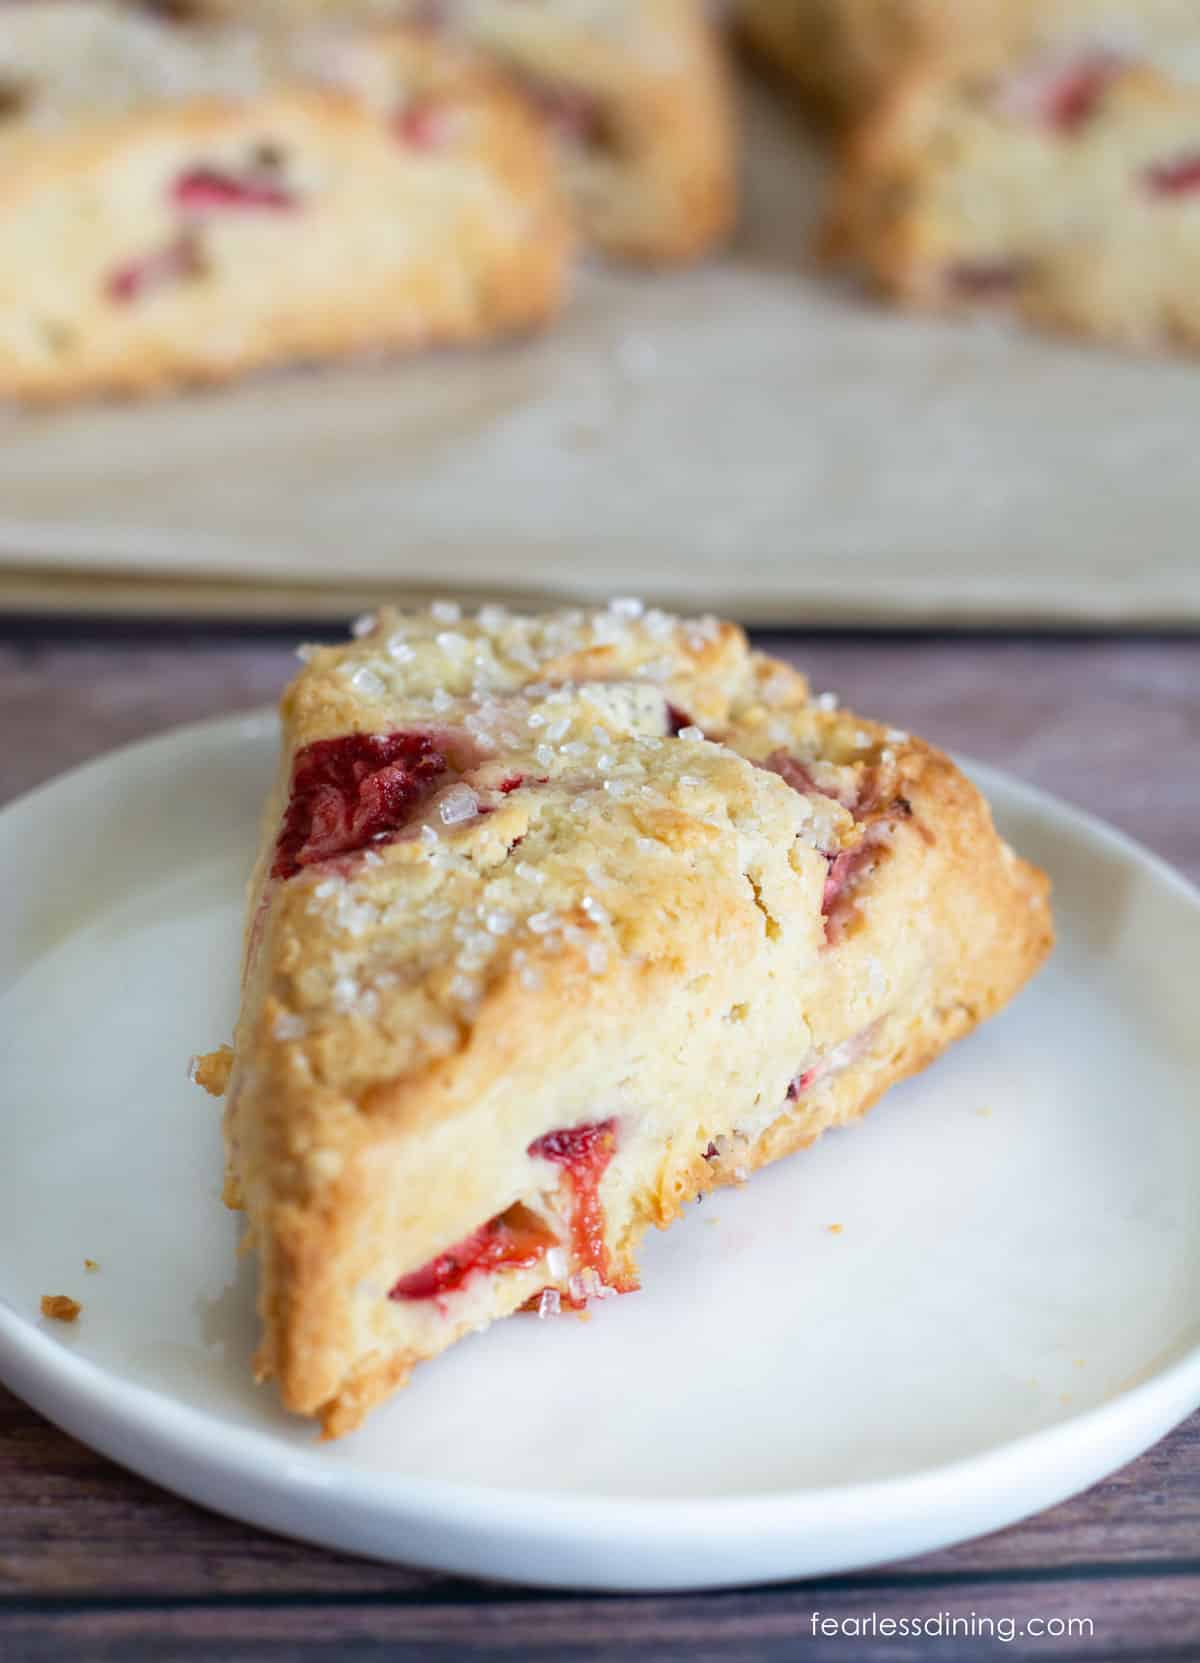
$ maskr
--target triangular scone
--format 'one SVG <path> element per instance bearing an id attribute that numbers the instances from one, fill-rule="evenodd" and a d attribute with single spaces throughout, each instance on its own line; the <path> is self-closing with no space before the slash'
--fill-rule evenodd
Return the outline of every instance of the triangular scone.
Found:
<path id="1" fill-rule="evenodd" d="M 551 140 L 524 100 L 465 52 L 424 32 L 383 26 L 351 33 L 191 27 L 114 0 L 49 0 L 39 5 L 5 5 L 0 30 L 0 189 L 6 240 L 6 281 L 0 293 L 0 395 L 49 400 L 102 392 L 142 393 L 183 383 L 217 381 L 257 368 L 359 352 L 467 342 L 536 327 L 559 310 L 568 288 L 572 236 Z"/>
<path id="2" fill-rule="evenodd" d="M 261 1375 L 276 1375 L 287 1407 L 320 1417 L 327 1435 L 349 1430 L 418 1363 L 467 1333 L 532 1302 L 544 1313 L 638 1285 L 633 1249 L 646 1226 L 670 1222 L 686 1201 L 850 1117 L 1013 994 L 1050 946 L 1045 881 L 1004 848 L 976 791 L 936 752 L 811 704 L 802 676 L 749 650 L 734 625 L 674 619 L 629 603 L 529 620 L 490 607 L 468 621 L 447 605 L 413 617 L 384 612 L 352 645 L 314 651 L 284 699 L 283 760 L 252 885 L 243 997 L 225 1113 L 231 1199 L 244 1205 L 260 1263 Z"/>

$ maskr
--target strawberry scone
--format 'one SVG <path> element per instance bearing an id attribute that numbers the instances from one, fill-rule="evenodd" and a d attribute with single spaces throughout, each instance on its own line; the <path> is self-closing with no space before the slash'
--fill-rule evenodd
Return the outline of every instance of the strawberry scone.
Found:
<path id="1" fill-rule="evenodd" d="M 580 229 L 589 242 L 613 255 L 656 264 L 687 260 L 707 252 L 730 231 L 735 205 L 735 145 L 730 93 L 722 46 L 702 0 L 510 0 L 197 0 L 228 15 L 289 21 L 305 16 L 344 21 L 403 17 L 477 48 L 525 92 L 553 129 L 564 178 Z"/>
<path id="2" fill-rule="evenodd" d="M 540 324 L 556 311 L 564 295 L 571 241 L 551 144 L 527 105 L 452 46 L 416 31 L 261 33 L 240 28 L 188 27 L 98 0 L 5 4 L 0 39 L 0 189 L 7 253 L 0 285 L 0 394 L 55 399 L 95 391 L 140 392 L 184 382 L 216 381 L 256 367 L 372 350 L 469 341 Z"/>
<path id="3" fill-rule="evenodd" d="M 1133 346 L 1200 346 L 1200 86 L 1176 80 L 1117 46 L 1090 40 L 1029 54 L 988 72 L 927 69 L 913 75 L 848 144 L 838 187 L 829 243 L 863 268 L 883 292 L 907 304 L 932 308 L 1007 308 L 1030 319 Z"/>
<path id="4" fill-rule="evenodd" d="M 638 1287 L 635 1247 L 647 1226 L 669 1224 L 686 1203 L 849 1120 L 1014 995 L 1052 943 L 1046 881 L 1000 842 L 981 797 L 943 756 L 904 736 L 814 703 L 800 674 L 750 650 L 736 626 L 614 603 L 608 610 L 520 618 L 493 606 L 465 619 L 452 604 L 367 620 L 353 644 L 314 650 L 283 700 L 283 752 L 250 891 L 242 1008 L 232 1051 L 198 1061 L 200 1083 L 226 1094 L 227 1199 L 244 1208 L 260 1269 L 258 1375 L 277 1378 L 284 1404 L 338 1435 L 456 1339 L 526 1306 L 546 1315 Z"/>

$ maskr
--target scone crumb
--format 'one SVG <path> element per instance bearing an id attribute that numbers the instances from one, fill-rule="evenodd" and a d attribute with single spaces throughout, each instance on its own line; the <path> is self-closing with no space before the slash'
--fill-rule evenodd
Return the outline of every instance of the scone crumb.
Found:
<path id="1" fill-rule="evenodd" d="M 67 1323 L 75 1323 L 83 1308 L 81 1302 L 63 1294 L 48 1295 L 41 1296 L 40 1307 L 43 1317 Z"/>
<path id="2" fill-rule="evenodd" d="M 98 1261 L 89 1257 L 85 1257 L 84 1261 L 84 1267 L 87 1272 L 95 1272 L 100 1269 L 100 1265 Z"/>
<path id="3" fill-rule="evenodd" d="M 233 1064 L 233 1050 L 227 1045 L 222 1045 L 216 1051 L 194 1055 L 189 1062 L 188 1077 L 211 1096 L 222 1097 L 226 1089 Z"/>

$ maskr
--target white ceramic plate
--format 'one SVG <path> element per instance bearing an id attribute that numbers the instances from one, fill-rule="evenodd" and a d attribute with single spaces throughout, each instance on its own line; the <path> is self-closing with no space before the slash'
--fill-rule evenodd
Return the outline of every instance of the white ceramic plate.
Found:
<path id="1" fill-rule="evenodd" d="M 357 1436 L 324 1448 L 250 1382 L 253 1266 L 235 1260 L 236 1222 L 220 1207 L 217 1109 L 185 1080 L 187 1055 L 227 1037 L 233 1019 L 241 884 L 276 743 L 273 719 L 257 716 L 184 730 L 81 769 L 0 815 L 0 1058 L 6 1134 L 0 1173 L 0 1376 L 55 1422 L 125 1464 L 217 1510 L 322 1544 L 438 1568 L 546 1584 L 631 1589 L 705 1587 L 838 1571 L 936 1547 L 1004 1524 L 1077 1491 L 1140 1452 L 1200 1402 L 1199 1026 L 1194 1007 L 1200 896 L 1146 852 L 1052 800 L 977 768 L 1009 836 L 1054 876 L 1061 944 L 1049 968 L 1014 1007 L 853 1129 L 713 1200 L 645 1247 L 643 1294 L 602 1306 L 590 1323 L 512 1320 L 429 1366 Z M 75 1294 L 86 1308 L 74 1328 L 41 1320 L 44 1292 Z"/>

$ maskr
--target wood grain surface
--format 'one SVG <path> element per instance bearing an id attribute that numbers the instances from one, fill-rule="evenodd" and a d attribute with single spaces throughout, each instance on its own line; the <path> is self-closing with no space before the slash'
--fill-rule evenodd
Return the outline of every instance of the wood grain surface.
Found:
<path id="1" fill-rule="evenodd" d="M 811 1660 L 815 1663 L 961 1663 L 978 1658 L 1197 1663 L 1200 1658 L 1200 1415 L 1115 1477 L 1052 1511 L 954 1549 L 852 1576 L 706 1596 L 632 1598 L 547 1594 L 374 1565 L 287 1542 L 204 1512 L 117 1468 L 58 1431 L 0 1388 L 0 1663 L 70 1660 L 269 1659 L 527 1659 L 559 1663 L 598 1658 Z M 877 638 L 824 636 L 763 639 L 849 703 L 1035 782 L 1116 824 L 1200 879 L 1200 643 L 1184 640 Z M 273 700 L 294 662 L 283 637 L 177 631 L 169 641 L 151 629 L 89 634 L 8 623 L 0 640 L 0 803 L 107 749 L 183 722 Z M 870 1632 L 871 1621 L 938 1618 L 959 1631 L 942 1639 Z M 1091 1631 L 1057 1636 L 1022 1633 L 1035 1619 L 1080 1619 Z M 845 1620 L 845 1632 L 813 1634 L 814 1614 Z"/>

